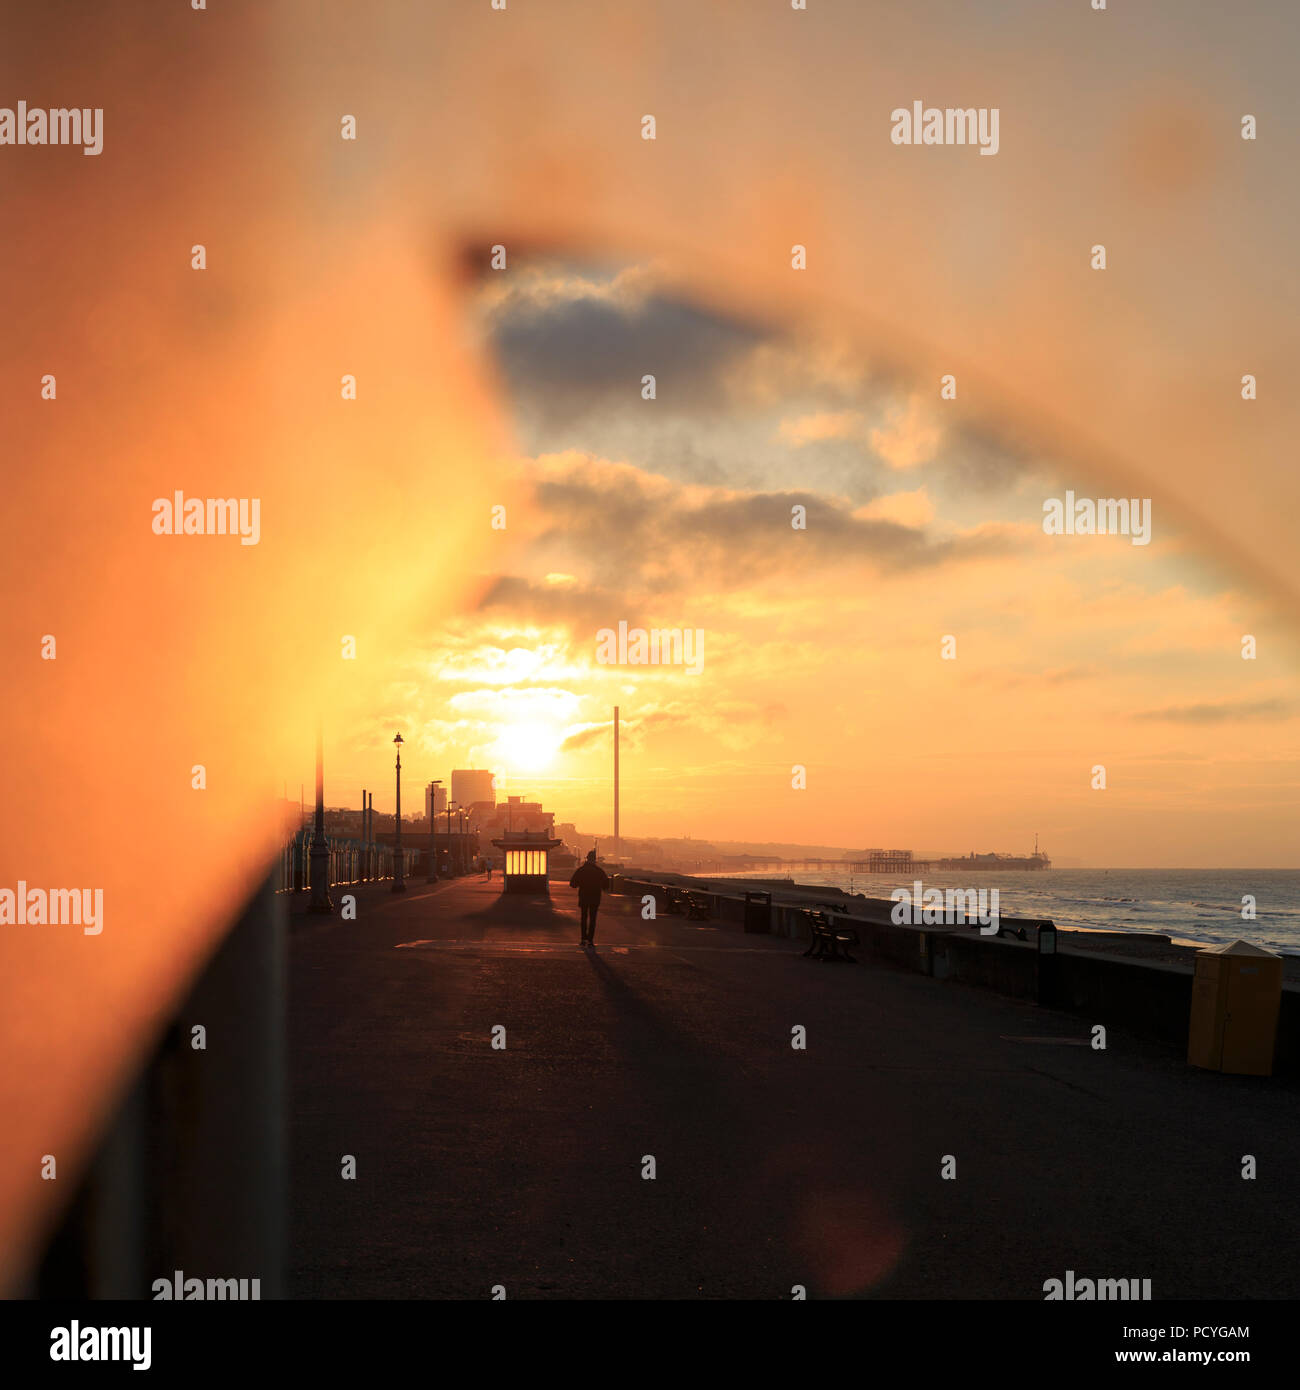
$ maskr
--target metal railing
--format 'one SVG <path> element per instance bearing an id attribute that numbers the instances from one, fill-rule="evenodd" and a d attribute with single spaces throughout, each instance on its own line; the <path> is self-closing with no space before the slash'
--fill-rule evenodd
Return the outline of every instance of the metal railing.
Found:
<path id="1" fill-rule="evenodd" d="M 337 837 L 325 836 L 329 851 L 328 876 L 330 885 L 386 880 L 394 877 L 396 860 L 394 847 L 387 845 Z M 313 830 L 304 826 L 283 846 L 277 860 L 276 892 L 308 891 L 312 887 L 310 849 Z M 419 850 L 403 848 L 402 855 L 404 877 L 413 877 Z"/>

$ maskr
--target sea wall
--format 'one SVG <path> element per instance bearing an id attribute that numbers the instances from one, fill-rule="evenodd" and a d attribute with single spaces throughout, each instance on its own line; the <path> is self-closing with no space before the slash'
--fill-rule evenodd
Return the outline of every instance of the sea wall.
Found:
<path id="1" fill-rule="evenodd" d="M 912 927 L 891 923 L 888 903 L 852 901 L 850 911 L 835 914 L 858 931 L 862 944 L 856 958 L 885 963 L 943 980 L 957 981 L 1025 1000 L 1039 999 L 1040 982 L 1035 920 L 1001 917 L 1004 929 L 1024 928 L 1027 940 L 984 935 L 969 927 Z M 1186 1046 L 1191 1003 L 1193 967 L 1151 962 L 1093 950 L 1070 952 L 1067 932 L 1057 936 L 1064 949 L 1056 954 L 1044 1002 L 1092 1022 L 1118 1027 L 1182 1048 Z M 1300 1075 L 1300 987 L 1283 985 L 1274 1074 Z M 693 887 L 690 881 L 666 874 L 673 884 L 708 897 L 713 922 L 742 929 L 745 921 L 744 891 Z M 769 933 L 796 941 L 808 939 L 803 907 L 818 905 L 816 889 L 802 897 L 803 906 L 791 901 L 772 903 Z M 643 877 L 615 877 L 613 892 L 636 896 L 653 895 L 658 913 L 666 909 L 665 881 Z"/>

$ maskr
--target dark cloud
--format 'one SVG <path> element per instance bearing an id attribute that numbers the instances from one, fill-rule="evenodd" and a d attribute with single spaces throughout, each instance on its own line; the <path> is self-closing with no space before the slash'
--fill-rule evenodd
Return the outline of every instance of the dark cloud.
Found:
<path id="1" fill-rule="evenodd" d="M 506 298 L 494 308 L 490 322 L 490 341 L 516 400 L 544 425 L 554 427 L 617 401 L 626 401 L 628 410 L 657 408 L 641 399 L 641 378 L 648 373 L 656 377 L 658 397 L 677 409 L 719 404 L 723 395 L 722 374 L 766 336 L 760 329 L 715 315 L 679 299 L 652 295 L 642 299 L 576 293 L 572 298 L 542 298 L 523 292 Z"/>
<path id="2" fill-rule="evenodd" d="M 968 424 L 945 439 L 932 461 L 919 470 L 936 485 L 960 496 L 1006 492 L 1027 475 L 1038 476 L 1043 471 L 1024 442 L 1007 435 L 999 435 Z"/>
<path id="3" fill-rule="evenodd" d="M 560 746 L 560 752 L 574 752 L 607 739 L 611 736 L 612 724 L 612 720 L 578 726 L 570 730 Z"/>
<path id="4" fill-rule="evenodd" d="M 1005 674 L 996 672 L 974 673 L 967 674 L 967 680 L 976 684 L 986 684 L 1001 689 L 1012 689 L 1026 687 L 1038 689 L 1044 686 L 1057 686 L 1092 679 L 1099 673 L 1095 666 L 1077 664 L 1043 671 L 1027 671 Z"/>
<path id="5" fill-rule="evenodd" d="M 556 585 L 534 582 L 517 576 L 501 575 L 493 578 L 478 601 L 476 611 L 487 613 L 503 610 L 511 619 L 542 624 L 552 624 L 576 630 L 588 628 L 596 629 L 608 624 L 611 612 L 630 621 L 637 621 L 636 615 L 626 612 L 627 602 L 621 595 L 578 585 Z"/>
<path id="6" fill-rule="evenodd" d="M 793 472 L 808 489 L 842 492 L 864 501 L 893 486 L 896 475 L 864 438 L 808 440 L 798 447 L 775 439 L 773 414 L 796 417 L 850 409 L 887 426 L 888 415 L 917 390 L 913 376 L 885 357 L 863 364 L 846 347 L 828 355 L 826 344 L 802 331 L 727 317 L 670 293 L 619 285 L 605 273 L 539 268 L 487 309 L 488 342 L 503 371 L 524 445 L 535 454 L 577 448 L 607 457 L 626 457 L 654 472 L 699 483 L 767 487 Z M 967 426 L 946 430 L 935 455 L 916 470 L 939 490 L 958 496 L 985 496 L 1013 489 L 1033 465 L 1028 443 L 1010 432 Z M 641 400 L 641 379 L 646 373 L 656 376 L 657 398 L 653 403 Z M 730 436 L 714 439 L 709 431 L 726 423 Z"/>
<path id="7" fill-rule="evenodd" d="M 1205 703 L 1168 707 L 1136 713 L 1133 718 L 1143 721 L 1206 724 L 1260 720 L 1265 721 L 1290 717 L 1294 712 L 1294 704 L 1277 698 L 1254 701 L 1232 701 L 1215 704 Z"/>
<path id="8" fill-rule="evenodd" d="M 990 527 L 950 537 L 892 521 L 859 516 L 845 503 L 808 492 L 756 493 L 713 492 L 700 499 L 680 489 L 665 493 L 646 486 L 643 476 L 630 469 L 608 469 L 545 479 L 537 485 L 537 501 L 552 523 L 536 544 L 543 554 L 564 555 L 566 565 L 576 556 L 590 566 L 599 585 L 620 591 L 677 592 L 703 582 L 724 589 L 752 584 L 756 575 L 793 574 L 846 565 L 885 574 L 955 563 L 1010 552 L 1017 544 L 1008 529 Z M 793 506 L 806 508 L 807 530 L 791 528 Z"/>

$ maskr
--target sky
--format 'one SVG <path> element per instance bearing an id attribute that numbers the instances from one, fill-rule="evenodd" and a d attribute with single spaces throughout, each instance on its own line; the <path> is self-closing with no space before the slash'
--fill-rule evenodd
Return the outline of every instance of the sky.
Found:
<path id="1" fill-rule="evenodd" d="M 1070 463 L 953 421 L 946 403 L 826 331 L 800 334 L 707 310 L 673 288 L 653 266 L 541 262 L 482 280 L 470 312 L 471 334 L 494 362 L 520 452 L 510 470 L 506 524 L 471 602 L 429 641 L 414 647 L 383 712 L 340 757 L 362 759 L 391 724 L 406 731 L 406 775 L 416 781 L 470 764 L 496 771 L 502 793 L 535 797 L 584 830 L 612 833 L 612 706 L 621 706 L 623 834 L 1027 853 L 1036 833 L 1049 853 L 1090 865 L 1294 864 L 1296 646 L 1265 593 L 1153 498 L 1148 543 L 1123 536 L 1044 534 L 1045 499 L 1103 495 Z M 619 623 L 702 633 L 700 665 L 604 665 L 597 634 Z M 391 776 L 380 783 L 375 804 L 392 806 Z M 642 375 L 654 368 L 656 398 L 643 400 Z M 805 508 L 806 530 L 791 527 L 793 507 Z"/>
<path id="2" fill-rule="evenodd" d="M 1297 395 L 1291 386 L 1300 313 L 1294 3 L 1060 0 L 766 3 L 428 3 L 118 6 L 0 6 L 0 103 L 103 108 L 102 150 L 0 146 L 0 411 L 8 451 L 0 529 L 0 755 L 12 793 L 0 809 L 1 880 L 104 889 L 103 935 L 0 932 L 0 1109 L 15 1121 L 0 1157 L 0 1285 L 56 1205 L 28 1157 L 57 1146 L 73 1165 L 167 1008 L 266 873 L 282 789 L 310 779 L 315 728 L 324 723 L 328 799 L 388 794 L 392 735 L 402 728 L 413 783 L 478 760 L 589 831 L 610 823 L 605 725 L 616 702 L 625 713 L 625 832 L 1023 852 L 1037 832 L 1049 853 L 1111 865 L 1296 865 Z M 1042 500 L 1065 490 L 1152 499 L 1152 544 L 1042 534 Z M 595 633 L 623 619 L 703 631 L 700 673 L 595 663 Z M 1000 110 L 1000 152 L 892 144 L 890 112 L 915 102 Z M 152 533 L 151 507 L 175 493 L 261 499 L 260 544 Z"/>

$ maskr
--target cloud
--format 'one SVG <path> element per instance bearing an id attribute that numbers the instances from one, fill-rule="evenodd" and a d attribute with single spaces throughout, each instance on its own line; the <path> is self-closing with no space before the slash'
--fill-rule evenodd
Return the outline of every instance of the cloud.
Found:
<path id="1" fill-rule="evenodd" d="M 705 736 L 714 743 L 735 748 L 748 747 L 754 728 L 769 726 L 788 712 L 780 703 L 760 704 L 749 700 L 723 698 L 708 702 L 673 700 L 658 704 L 640 704 L 633 713 L 625 709 L 620 722 L 620 736 L 626 748 L 637 749 L 647 746 L 647 736 L 673 727 Z M 612 718 L 570 726 L 561 747 L 561 752 L 573 752 L 597 745 L 611 737 Z"/>
<path id="2" fill-rule="evenodd" d="M 869 519 L 892 521 L 900 525 L 918 528 L 930 523 L 935 517 L 935 506 L 924 487 L 911 492 L 892 494 L 877 498 L 854 512 L 854 516 Z"/>
<path id="3" fill-rule="evenodd" d="M 836 439 L 858 440 L 867 436 L 864 416 L 856 409 L 834 412 L 824 411 L 802 416 L 795 419 L 782 421 L 779 433 L 782 440 L 795 447 L 801 447 L 809 442 Z"/>
<path id="4" fill-rule="evenodd" d="M 1140 721 L 1206 724 L 1252 720 L 1272 720 L 1289 718 L 1295 713 L 1295 705 L 1291 702 L 1275 698 L 1253 701 L 1244 700 L 1172 706 L 1135 713 L 1132 717 Z"/>
<path id="5" fill-rule="evenodd" d="M 609 720 L 582 724 L 571 728 L 561 744 L 560 752 L 574 752 L 592 745 L 611 735 L 613 720 Z"/>
<path id="6" fill-rule="evenodd" d="M 943 430 L 933 417 L 933 407 L 924 405 L 920 397 L 914 394 L 904 403 L 893 406 L 888 412 L 885 427 L 871 430 L 870 442 L 877 454 L 893 468 L 901 470 L 910 469 L 934 459 L 943 438 Z"/>
<path id="7" fill-rule="evenodd" d="M 538 583 L 519 576 L 497 575 L 492 578 L 477 604 L 476 611 L 484 615 L 505 614 L 511 622 L 522 624 L 537 623 L 565 628 L 597 628 L 606 624 L 610 612 L 626 609 L 628 601 L 619 594 L 582 584 L 575 579 L 567 583 Z M 637 615 L 621 611 L 620 615 L 631 621 Z M 574 552 L 581 554 L 581 546 Z"/>
<path id="8" fill-rule="evenodd" d="M 1042 670 L 1030 670 L 1004 673 L 996 671 L 978 672 L 968 678 L 975 684 L 988 685 L 998 689 L 1024 689 L 1037 690 L 1045 688 L 1059 687 L 1095 678 L 1098 674 L 1098 667 L 1084 664 L 1070 664 Z"/>
<path id="9" fill-rule="evenodd" d="M 515 288 L 493 295 L 485 307 L 489 338 L 516 403 L 551 428 L 612 404 L 652 410 L 663 400 L 676 409 L 692 406 L 717 406 L 726 393 L 724 383 L 730 366 L 762 340 L 763 331 L 668 294 L 653 292 L 644 272 L 603 281 L 572 274 L 550 274 L 538 271 Z M 642 377 L 656 376 L 656 404 L 641 400 Z"/>
<path id="10" fill-rule="evenodd" d="M 900 512 L 909 511 L 915 524 L 886 515 L 871 515 L 841 499 L 805 491 L 763 492 L 683 485 L 629 466 L 571 453 L 539 458 L 535 486 L 538 515 L 551 519 L 532 544 L 543 555 L 562 554 L 570 568 L 580 555 L 593 572 L 596 591 L 659 595 L 710 586 L 722 590 L 753 586 L 756 577 L 807 576 L 845 565 L 877 576 L 954 564 L 1009 553 L 1025 545 L 1025 528 L 1009 524 L 989 524 L 961 530 L 942 531 L 920 524 L 925 502 L 919 494 L 896 502 Z M 569 591 L 587 615 L 594 611 L 592 592 Z M 792 527 L 794 507 L 805 508 L 806 530 Z M 531 586 L 509 580 L 508 596 L 525 595 Z"/>
<path id="11" fill-rule="evenodd" d="M 795 471 L 806 487 L 837 490 L 866 501 L 896 472 L 924 468 L 955 497 L 1014 488 L 1032 457 L 1023 441 L 996 438 L 990 429 L 943 410 L 903 377 L 889 359 L 867 360 L 849 344 L 819 337 L 803 326 L 778 330 L 721 314 L 667 287 L 654 267 L 634 264 L 615 274 L 542 263 L 483 281 L 478 306 L 526 449 L 537 454 L 575 448 L 603 457 L 625 457 L 666 476 L 757 489 L 778 485 Z M 642 400 L 642 377 L 656 376 L 656 398 Z"/>

